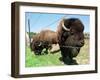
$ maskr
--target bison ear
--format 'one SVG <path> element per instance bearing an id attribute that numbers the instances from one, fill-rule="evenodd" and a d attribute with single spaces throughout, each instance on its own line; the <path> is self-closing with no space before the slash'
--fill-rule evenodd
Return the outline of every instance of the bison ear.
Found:
<path id="1" fill-rule="evenodd" d="M 62 28 L 66 31 L 70 31 L 70 27 L 69 29 L 68 25 L 65 24 L 69 23 L 64 19 L 62 21 Z"/>

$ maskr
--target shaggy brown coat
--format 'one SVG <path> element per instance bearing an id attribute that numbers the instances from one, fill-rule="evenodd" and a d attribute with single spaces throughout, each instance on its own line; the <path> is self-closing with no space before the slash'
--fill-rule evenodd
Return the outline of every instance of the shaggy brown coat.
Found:
<path id="1" fill-rule="evenodd" d="M 84 25 L 83 24 L 79 19 L 75 18 L 71 18 L 67 19 L 62 19 L 59 24 L 57 30 L 58 28 L 57 32 L 58 36 L 58 42 L 60 47 L 62 58 L 61 60 L 66 64 L 73 64 L 73 57 L 76 57 L 79 53 L 80 49 L 84 44 L 84 33 L 83 35 Z"/>
<path id="2" fill-rule="evenodd" d="M 40 47 L 37 49 L 40 49 L 40 53 L 44 47 L 45 48 L 48 50 L 49 47 L 50 49 L 52 44 L 57 44 L 58 43 L 57 34 L 56 32 L 49 30 L 42 30 L 42 31 L 34 36 L 33 35 L 33 39 L 31 45 L 31 50 L 34 51 L 36 50 L 36 47 Z M 38 43 L 38 45 L 34 45 L 37 43 Z"/>

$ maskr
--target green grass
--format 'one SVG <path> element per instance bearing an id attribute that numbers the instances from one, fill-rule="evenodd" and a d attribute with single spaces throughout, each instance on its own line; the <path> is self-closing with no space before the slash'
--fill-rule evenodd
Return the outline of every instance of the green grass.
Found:
<path id="1" fill-rule="evenodd" d="M 56 53 L 57 54 L 52 54 L 48 53 L 47 55 L 41 55 L 37 56 L 39 55 L 34 55 L 34 52 L 31 52 L 30 48 L 26 48 L 26 60 L 25 64 L 26 62 L 25 66 L 27 67 L 31 67 L 35 66 L 33 67 L 46 66 L 51 66 L 58 65 L 62 65 L 60 61 L 59 62 L 59 57 L 61 57 L 60 52 Z"/>
<path id="2" fill-rule="evenodd" d="M 25 67 L 34 67 L 47 66 L 54 66 L 65 65 L 61 63 L 63 62 L 59 61 L 59 59 L 61 56 L 60 52 L 53 54 L 50 53 L 50 52 L 46 55 L 40 55 L 40 56 L 33 54 L 35 53 L 31 51 L 30 48 L 26 47 L 26 54 L 25 59 L 26 57 L 25 62 Z M 85 44 L 81 49 L 79 54 L 75 59 L 77 60 L 78 64 L 88 64 L 89 62 L 89 40 L 85 40 Z"/>

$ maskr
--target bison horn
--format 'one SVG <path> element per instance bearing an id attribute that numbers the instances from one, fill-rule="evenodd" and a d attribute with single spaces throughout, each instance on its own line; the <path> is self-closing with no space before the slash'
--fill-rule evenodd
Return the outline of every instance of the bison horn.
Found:
<path id="1" fill-rule="evenodd" d="M 62 21 L 62 28 L 67 31 L 70 31 L 70 29 L 66 28 L 64 24 L 64 21 Z"/>
<path id="2" fill-rule="evenodd" d="M 41 43 L 37 46 L 41 46 L 42 44 L 42 42 L 39 42 Z"/>

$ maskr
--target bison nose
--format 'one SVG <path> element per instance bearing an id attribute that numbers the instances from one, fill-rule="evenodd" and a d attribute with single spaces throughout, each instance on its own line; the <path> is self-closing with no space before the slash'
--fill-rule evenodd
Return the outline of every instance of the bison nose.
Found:
<path id="1" fill-rule="evenodd" d="M 84 44 L 84 40 L 81 40 L 80 42 L 80 46 L 83 46 Z"/>
<path id="2" fill-rule="evenodd" d="M 78 47 L 82 47 L 84 44 L 84 40 L 81 40 L 81 42 L 80 40 L 76 46 Z"/>

